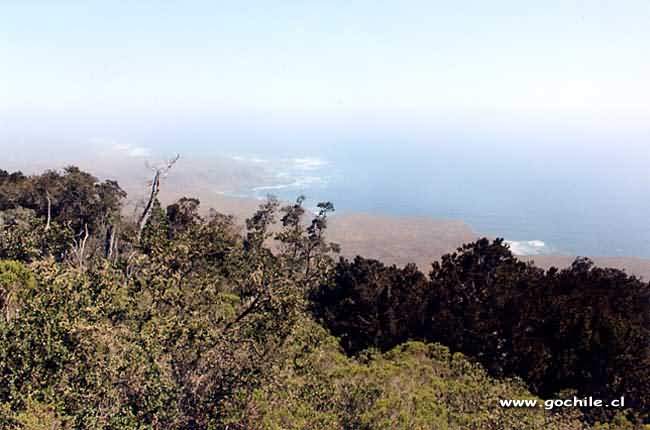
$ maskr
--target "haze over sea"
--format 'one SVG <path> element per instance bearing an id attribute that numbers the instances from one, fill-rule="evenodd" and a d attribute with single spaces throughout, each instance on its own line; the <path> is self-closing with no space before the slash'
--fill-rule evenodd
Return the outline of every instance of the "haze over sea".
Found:
<path id="1" fill-rule="evenodd" d="M 650 151 L 638 146 L 638 151 L 621 149 L 613 138 L 591 136 L 592 140 L 585 142 L 583 136 L 576 136 L 574 142 L 557 142 L 550 136 L 485 135 L 480 132 L 450 131 L 426 136 L 380 132 L 345 137 L 305 149 L 305 144 L 297 151 L 253 143 L 236 147 L 216 145 L 212 150 L 234 155 L 235 160 L 269 170 L 278 178 L 274 184 L 237 191 L 239 195 L 262 197 L 269 193 L 285 199 L 294 199 L 299 192 L 308 196 L 308 205 L 314 206 L 316 201 L 329 200 L 335 203 L 338 212 L 361 212 L 463 220 L 479 233 L 507 238 L 516 253 L 529 255 L 552 253 L 601 256 L 650 256 Z"/>
<path id="2" fill-rule="evenodd" d="M 116 126 L 105 122 L 87 124 L 88 129 L 69 127 L 65 121 L 55 122 L 40 130 L 41 136 L 5 130 L 3 144 L 22 139 L 34 145 L 25 155 L 35 154 L 52 160 L 82 153 L 91 154 L 107 147 L 121 148 L 126 156 L 155 160 L 180 151 L 186 164 L 195 160 L 226 159 L 265 178 L 262 182 L 247 181 L 241 187 L 224 189 L 215 184 L 215 193 L 262 198 L 269 193 L 291 201 L 301 193 L 307 196 L 307 206 L 314 207 L 317 201 L 330 200 L 338 211 L 463 220 L 480 234 L 504 237 L 516 253 L 533 255 L 551 253 L 598 256 L 629 256 L 650 257 L 650 154 L 647 133 L 593 132 L 583 129 L 580 120 L 571 121 L 561 132 L 550 133 L 543 123 L 536 122 L 517 128 L 517 120 L 496 126 L 483 122 L 469 122 L 463 127 L 449 120 L 424 125 L 406 121 L 399 126 L 379 119 L 354 122 L 322 123 L 292 123 L 260 118 L 241 122 L 231 120 L 171 122 Z M 91 133 L 103 130 L 111 139 L 90 138 Z M 68 136 L 55 142 L 49 136 Z M 25 125 L 15 122 L 22 131 Z"/>
<path id="3" fill-rule="evenodd" d="M 257 197 L 272 193 L 288 200 L 304 192 L 313 206 L 317 200 L 332 200 L 340 213 L 352 211 L 458 219 L 467 222 L 477 233 L 507 238 L 518 253 L 558 253 L 598 256 L 650 256 L 650 29 L 648 0 L 613 2 L 551 0 L 534 4 L 514 0 L 437 2 L 425 1 L 236 2 L 189 0 L 185 1 L 93 2 L 4 2 L 0 15 L 0 144 L 6 162 L 44 159 L 59 164 L 111 148 L 128 157 L 158 159 L 180 151 L 186 163 L 220 158 L 248 170 L 240 187 L 230 190 L 215 182 L 215 192 Z"/>

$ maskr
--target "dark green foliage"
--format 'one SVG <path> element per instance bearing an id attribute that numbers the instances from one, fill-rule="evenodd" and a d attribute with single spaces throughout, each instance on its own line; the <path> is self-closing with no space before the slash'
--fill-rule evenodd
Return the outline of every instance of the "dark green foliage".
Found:
<path id="1" fill-rule="evenodd" d="M 474 243 L 465 245 L 455 253 L 443 256 L 440 262 L 434 262 L 430 276 L 432 285 L 427 316 L 430 322 L 428 329 L 431 336 L 480 360 L 495 374 L 511 373 L 513 360 L 520 360 L 513 348 L 514 335 L 520 330 L 530 330 L 526 323 L 519 320 L 529 315 L 522 315 L 522 306 L 530 300 L 540 300 L 544 297 L 535 297 L 534 286 L 543 284 L 544 271 L 531 265 L 518 261 L 500 239 L 493 242 L 483 239 Z M 530 317 L 543 309 L 533 305 Z"/>
<path id="2" fill-rule="evenodd" d="M 52 220 L 67 228 L 71 229 L 74 234 L 79 235 L 83 234 L 86 227 L 93 232 L 119 215 L 120 203 L 126 194 L 115 181 L 108 181 L 100 182 L 93 176 L 73 166 L 69 166 L 61 173 L 54 171 L 48 171 L 40 175 L 26 177 L 19 172 L 8 174 L 4 170 L 0 177 L 0 212 L 8 209 L 23 208 L 33 210 L 36 216 L 45 220 L 49 212 Z"/>
<path id="3" fill-rule="evenodd" d="M 140 240 L 140 246 L 143 252 L 149 255 L 156 251 L 163 252 L 165 247 L 169 242 L 170 230 L 169 224 L 167 216 L 161 207 L 160 203 L 157 199 L 152 203 L 151 213 L 143 229 Z"/>
<path id="4" fill-rule="evenodd" d="M 441 263 L 435 263 L 431 272 L 432 290 L 430 317 L 431 337 L 475 357 L 496 375 L 513 374 L 521 376 L 539 394 L 549 397 L 567 388 L 577 389 L 578 395 L 607 399 L 625 395 L 629 405 L 647 414 L 650 400 L 650 290 L 647 284 L 618 270 L 594 268 L 588 259 L 577 259 L 570 268 L 560 271 L 552 269 L 545 273 L 539 269 L 516 260 L 501 240 L 490 243 L 484 239 L 443 258 Z"/>
<path id="5" fill-rule="evenodd" d="M 348 352 L 355 353 L 369 347 L 374 347 L 386 350 L 409 339 L 424 338 L 423 333 L 425 321 L 424 316 L 429 285 L 425 276 L 413 265 L 408 265 L 402 269 L 392 266 L 388 267 L 378 261 L 356 257 L 353 262 L 342 258 L 337 265 L 331 281 L 322 285 L 312 296 L 313 310 L 317 317 L 323 320 L 333 334 L 340 337 L 342 345 Z"/>
<path id="6" fill-rule="evenodd" d="M 516 375 L 522 377 L 534 392 L 546 397 L 553 397 L 563 390 L 570 389 L 581 395 L 610 400 L 625 395 L 627 404 L 647 420 L 650 404 L 650 285 L 619 270 L 595 268 L 588 259 L 579 259 L 569 268 L 560 271 L 553 269 L 546 272 L 516 259 L 500 238 L 493 242 L 483 239 L 462 247 L 433 264 L 428 287 L 414 268 L 386 268 L 381 263 L 358 258 L 352 263 L 342 260 L 337 266 L 333 282 L 324 285 L 313 298 L 315 312 L 341 341 L 348 352 L 355 353 L 367 347 L 376 347 L 386 350 L 409 339 L 421 339 L 443 343 L 476 359 L 495 376 Z M 589 419 L 606 418 L 608 411 L 601 408 L 589 411 Z"/>
<path id="7" fill-rule="evenodd" d="M 522 383 L 544 397 L 561 391 L 606 398 L 625 395 L 630 408 L 597 429 L 636 429 L 633 419 L 647 418 L 650 385 L 649 368 L 650 286 L 618 270 L 595 268 L 588 260 L 578 259 L 570 269 L 545 271 L 515 259 L 501 240 L 470 243 L 434 264 L 429 279 L 412 265 L 401 268 L 358 257 L 352 261 L 333 259 L 339 247 L 326 241 L 327 219 L 334 205 L 322 202 L 312 220 L 305 219 L 304 197 L 284 206 L 271 197 L 246 222 L 245 230 L 231 217 L 212 211 L 208 217 L 200 213 L 199 200 L 185 197 L 165 208 L 154 198 L 144 227 L 119 215 L 124 192 L 112 181 L 102 182 L 72 166 L 60 173 L 51 171 L 33 177 L 0 171 L 0 428 L 15 429 L 387 429 L 580 429 L 581 414 L 575 410 L 556 415 L 542 410 L 506 410 L 495 405 L 499 398 L 530 398 Z M 335 334 L 352 358 L 339 352 L 336 340 L 315 323 L 313 315 Z M 483 364 L 490 374 L 461 356 L 433 342 L 441 342 Z M 611 418 L 588 410 L 588 420 Z M 524 380 L 497 379 L 518 374 Z"/>
<path id="8" fill-rule="evenodd" d="M 74 236 L 71 230 L 64 227 L 56 222 L 52 222 L 48 228 L 44 220 L 37 217 L 34 211 L 30 209 L 19 208 L 0 211 L 0 258 L 18 260 L 28 262 L 47 256 L 51 256 L 61 261 L 73 243 Z"/>
<path id="9" fill-rule="evenodd" d="M 534 323 L 533 337 L 546 337 L 548 341 L 533 343 L 535 349 L 529 360 L 541 361 L 543 356 L 549 355 L 559 358 L 546 364 L 545 373 L 532 381 L 541 393 L 552 393 L 568 386 L 577 388 L 581 394 L 612 398 L 622 395 L 626 396 L 630 406 L 644 412 L 647 419 L 650 409 L 650 286 L 619 270 L 594 267 L 591 261 L 584 259 L 577 259 L 570 268 L 560 271 L 552 270 L 547 273 L 544 286 L 538 286 L 540 293 L 544 291 L 545 318 L 540 315 Z M 522 360 L 525 372 L 527 364 Z"/>
<path id="10" fill-rule="evenodd" d="M 169 236 L 173 238 L 175 234 L 181 233 L 195 224 L 201 221 L 198 211 L 200 203 L 198 199 L 183 197 L 177 202 L 167 207 L 166 214 L 169 224 Z"/>
<path id="11" fill-rule="evenodd" d="M 26 176 L 19 172 L 9 174 L 0 170 L 0 258 L 7 258 L 30 261 L 47 256 L 51 256 L 60 261 L 67 257 L 75 260 L 81 266 L 88 255 L 99 252 L 102 248 L 105 255 L 112 255 L 116 230 L 122 223 L 120 213 L 122 200 L 127 196 L 115 181 L 100 182 L 93 176 L 71 165 L 60 172 L 48 171 L 40 175 Z"/>

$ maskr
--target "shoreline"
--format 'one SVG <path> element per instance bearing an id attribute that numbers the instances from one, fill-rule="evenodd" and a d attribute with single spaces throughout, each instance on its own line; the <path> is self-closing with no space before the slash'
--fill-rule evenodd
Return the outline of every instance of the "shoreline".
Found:
<path id="1" fill-rule="evenodd" d="M 438 219 L 426 216 L 393 215 L 343 211 L 332 215 L 329 219 L 328 235 L 331 241 L 342 245 L 342 256 L 349 258 L 359 255 L 379 260 L 386 264 L 402 266 L 408 263 L 414 263 L 426 273 L 432 262 L 439 260 L 442 255 L 453 252 L 461 245 L 483 237 L 493 238 L 494 236 L 480 234 L 462 220 L 448 219 Z M 214 191 L 217 186 L 210 177 L 187 166 L 182 166 L 167 177 L 161 190 L 160 199 L 166 205 L 188 194 L 186 190 L 191 190 L 191 196 L 199 198 L 204 214 L 211 208 L 223 213 L 231 214 L 241 222 L 255 211 L 261 201 L 255 198 L 231 196 Z M 149 171 L 144 167 L 142 159 L 131 159 L 125 164 L 123 160 L 114 166 L 115 159 L 97 163 L 81 160 L 71 162 L 99 177 L 116 179 L 128 194 L 128 203 L 133 204 L 145 196 Z M 621 269 L 650 281 L 650 258 L 635 256 L 587 256 L 599 266 Z M 533 261 L 540 267 L 547 269 L 552 266 L 562 268 L 570 265 L 576 256 L 553 253 L 515 256 L 523 261 Z M 24 173 L 30 173 L 44 169 L 45 163 L 34 162 Z M 13 165 L 8 168 L 25 167 Z M 516 242 L 537 242 L 533 240 Z"/>

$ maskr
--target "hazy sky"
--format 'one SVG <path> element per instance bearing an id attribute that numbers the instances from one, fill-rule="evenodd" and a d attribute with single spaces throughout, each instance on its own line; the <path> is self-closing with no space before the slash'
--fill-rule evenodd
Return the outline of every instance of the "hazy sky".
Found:
<path id="1" fill-rule="evenodd" d="M 325 197 L 350 210 L 375 210 L 458 218 L 470 221 L 479 231 L 499 233 L 511 239 L 541 239 L 568 249 L 648 256 L 648 195 L 650 177 L 650 0 L 396 0 L 242 1 L 155 0 L 0 0 L 0 145 L 4 168 L 38 169 L 83 160 L 98 164 L 109 155 L 157 160 L 179 151 L 187 163 L 217 155 L 318 159 L 335 180 L 305 193 L 330 193 Z M 606 243 L 604 251 L 587 241 Z"/>
<path id="2" fill-rule="evenodd" d="M 264 111 L 307 112 L 324 115 L 338 112 L 375 113 L 405 111 L 416 113 L 492 111 L 506 113 L 530 112 L 545 115 L 577 115 L 650 119 L 650 1 L 646 0 L 446 1 L 329 0 L 325 1 L 119 1 L 1 0 L 0 5 L 0 113 L 139 112 L 191 112 Z"/>

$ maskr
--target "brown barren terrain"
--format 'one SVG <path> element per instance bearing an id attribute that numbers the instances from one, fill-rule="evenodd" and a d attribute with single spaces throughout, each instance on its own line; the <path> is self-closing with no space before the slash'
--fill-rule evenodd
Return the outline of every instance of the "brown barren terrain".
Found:
<path id="1" fill-rule="evenodd" d="M 432 262 L 463 244 L 483 236 L 461 221 L 453 220 L 440 220 L 424 217 L 399 217 L 360 213 L 334 214 L 330 219 L 328 234 L 330 240 L 341 245 L 343 256 L 350 258 L 360 255 L 400 266 L 412 262 L 427 273 Z M 227 159 L 191 160 L 181 160 L 164 180 L 160 196 L 162 204 L 168 204 L 184 196 L 200 198 L 202 209 L 206 212 L 211 208 L 223 213 L 234 215 L 241 223 L 254 212 L 260 202 L 254 199 L 233 197 L 223 194 L 245 184 L 265 184 L 269 179 L 264 174 Z M 147 181 L 152 175 L 143 158 L 121 157 L 111 152 L 91 161 L 83 160 L 71 162 L 101 178 L 116 178 L 129 195 L 127 210 L 134 211 L 147 194 Z M 630 274 L 650 280 L 650 259 L 631 257 L 599 257 L 591 257 L 598 266 L 623 269 Z M 540 267 L 547 268 L 554 266 L 560 268 L 570 265 L 576 257 L 563 255 L 520 256 L 525 261 L 533 261 Z M 29 174 L 51 168 L 62 168 L 64 164 L 53 166 L 45 161 L 6 165 L 5 169 L 20 169 Z"/>

